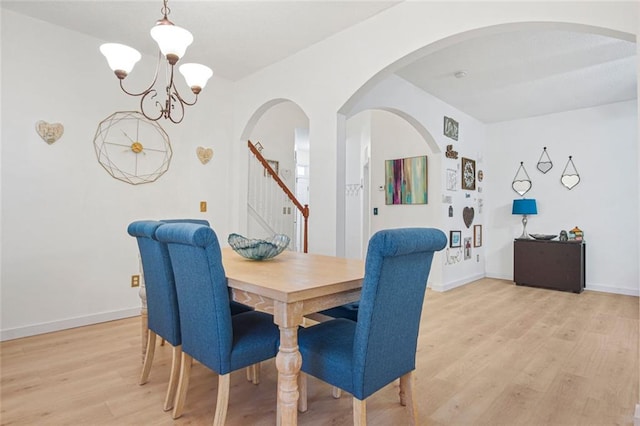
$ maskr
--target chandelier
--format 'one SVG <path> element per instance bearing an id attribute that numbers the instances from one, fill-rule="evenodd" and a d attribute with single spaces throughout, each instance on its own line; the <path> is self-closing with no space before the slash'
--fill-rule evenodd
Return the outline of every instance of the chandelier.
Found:
<path id="1" fill-rule="evenodd" d="M 137 50 L 125 45 L 116 43 L 108 43 L 100 45 L 100 51 L 106 58 L 110 67 L 119 80 L 121 89 L 128 95 L 140 97 L 140 111 L 147 119 L 155 121 L 165 118 L 176 124 L 183 120 L 185 106 L 192 106 L 197 102 L 198 96 L 213 73 L 209 67 L 194 63 L 186 63 L 179 66 L 179 70 L 196 98 L 191 102 L 187 101 L 180 95 L 174 82 L 174 68 L 176 64 L 184 55 L 188 46 L 193 42 L 193 36 L 189 31 L 173 24 L 168 18 L 170 10 L 167 6 L 167 0 L 163 0 L 163 7 L 161 11 L 163 16 L 150 31 L 151 36 L 159 46 L 158 62 L 153 80 L 146 89 L 138 93 L 130 92 L 124 88 L 123 81 L 132 70 L 135 64 L 141 59 L 141 55 Z M 167 84 L 165 89 L 167 98 L 162 102 L 157 99 L 158 91 L 154 88 L 163 57 L 166 58 Z"/>

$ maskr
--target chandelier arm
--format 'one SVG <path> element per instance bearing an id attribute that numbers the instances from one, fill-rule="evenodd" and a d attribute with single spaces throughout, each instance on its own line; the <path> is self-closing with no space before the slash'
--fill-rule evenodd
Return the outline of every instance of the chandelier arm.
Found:
<path id="1" fill-rule="evenodd" d="M 195 98 L 193 102 L 189 102 L 184 99 L 180 94 L 175 84 L 174 79 L 174 67 L 172 64 L 171 69 L 171 87 L 168 89 L 173 89 L 173 93 L 182 105 L 181 105 L 184 112 L 184 105 L 191 106 L 195 105 L 197 101 L 197 95 L 195 95 Z"/>
<path id="2" fill-rule="evenodd" d="M 193 102 L 189 102 L 184 99 L 179 93 L 177 89 L 174 84 L 173 88 L 174 92 L 174 93 L 178 99 L 181 103 L 188 106 L 192 106 L 195 105 L 198 99 L 198 95 L 195 95 L 195 98 Z"/>
<path id="3" fill-rule="evenodd" d="M 170 70 L 169 83 L 166 89 L 166 95 L 167 97 L 165 102 L 164 115 L 165 119 L 168 119 L 175 124 L 179 124 L 183 120 L 184 116 L 184 104 L 182 100 L 177 91 L 174 80 L 174 65 L 170 65 Z M 180 108 L 180 117 L 177 121 L 172 114 L 175 107 L 174 103 L 178 103 Z"/>
<path id="4" fill-rule="evenodd" d="M 178 94 L 178 100 L 177 104 L 179 105 L 180 109 L 180 116 L 179 120 L 175 120 L 171 114 L 171 110 L 173 109 L 173 106 L 170 110 L 169 108 L 166 117 L 167 118 L 175 124 L 179 124 L 183 120 L 185 113 L 184 107 L 184 103 L 181 100 Z M 174 93 L 168 96 L 169 99 L 173 99 L 173 94 L 177 94 L 177 92 L 174 87 Z"/>
<path id="5" fill-rule="evenodd" d="M 146 89 L 138 93 L 130 92 L 124 88 L 123 83 L 124 79 L 120 79 L 120 86 L 122 90 L 127 94 L 131 96 L 145 96 L 151 91 L 157 80 L 159 69 L 162 59 L 162 54 L 159 50 L 158 61 L 153 79 Z"/>
<path id="6" fill-rule="evenodd" d="M 140 101 L 140 111 L 144 116 L 146 118 L 153 121 L 157 121 L 158 120 L 163 116 L 164 112 L 161 107 L 159 115 L 156 117 L 149 116 L 145 111 L 144 106 L 144 102 L 148 95 L 153 93 L 153 94 L 152 98 L 156 96 L 156 92 L 157 93 L 155 89 L 148 89 L 142 96 L 142 97 Z M 158 104 L 158 102 L 155 103 Z"/>

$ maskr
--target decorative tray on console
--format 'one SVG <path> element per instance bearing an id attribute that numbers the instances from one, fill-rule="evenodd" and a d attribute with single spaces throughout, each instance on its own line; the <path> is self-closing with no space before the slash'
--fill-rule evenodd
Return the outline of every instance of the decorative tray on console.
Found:
<path id="1" fill-rule="evenodd" d="M 553 234 L 530 234 L 531 237 L 537 240 L 551 240 L 557 237 L 557 235 Z"/>

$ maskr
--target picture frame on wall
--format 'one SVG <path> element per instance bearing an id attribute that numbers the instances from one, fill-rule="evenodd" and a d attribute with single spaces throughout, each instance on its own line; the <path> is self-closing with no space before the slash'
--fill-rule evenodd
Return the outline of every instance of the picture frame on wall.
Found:
<path id="1" fill-rule="evenodd" d="M 474 247 L 481 247 L 482 245 L 482 225 L 474 225 L 474 229 L 473 244 Z"/>
<path id="2" fill-rule="evenodd" d="M 471 243 L 471 237 L 465 237 L 464 240 L 464 260 L 468 260 L 471 259 L 472 252 Z"/>
<path id="3" fill-rule="evenodd" d="M 476 164 L 475 160 L 469 159 L 463 157 L 461 161 L 462 173 L 461 186 L 463 190 L 476 190 Z"/>
<path id="4" fill-rule="evenodd" d="M 445 136 L 457 141 L 458 137 L 459 125 L 457 121 L 449 117 L 444 116 L 444 120 L 443 133 Z"/>
<path id="5" fill-rule="evenodd" d="M 279 175 L 279 162 L 275 160 L 269 160 L 267 159 L 266 161 L 276 174 L 277 175 Z M 265 167 L 264 172 L 264 176 L 266 176 L 269 174 L 268 173 Z"/>
<path id="6" fill-rule="evenodd" d="M 461 247 L 461 231 L 450 231 L 449 242 L 449 247 L 452 248 L 457 248 Z"/>
<path id="7" fill-rule="evenodd" d="M 447 169 L 446 172 L 446 189 L 450 191 L 457 191 L 458 185 L 458 177 L 457 170 L 451 169 Z"/>
<path id="8" fill-rule="evenodd" d="M 428 170 L 427 155 L 389 160 L 385 160 L 385 205 L 404 204 L 428 204 Z"/>

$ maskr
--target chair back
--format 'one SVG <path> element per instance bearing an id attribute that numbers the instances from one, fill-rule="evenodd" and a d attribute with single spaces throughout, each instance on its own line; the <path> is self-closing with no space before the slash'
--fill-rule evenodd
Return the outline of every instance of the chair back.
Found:
<path id="1" fill-rule="evenodd" d="M 415 358 L 421 314 L 427 282 L 434 253 L 446 247 L 447 238 L 441 230 L 430 228 L 405 228 L 379 231 L 370 238 L 365 266 L 365 274 L 360 302 L 353 349 L 353 384 L 354 396 L 360 399 L 364 399 L 388 383 L 415 369 Z"/>
<path id="2" fill-rule="evenodd" d="M 157 334 L 174 346 L 181 344 L 181 335 L 176 292 L 173 271 L 166 245 L 155 239 L 155 233 L 158 228 L 165 223 L 174 222 L 187 222 L 208 225 L 207 220 L 185 219 L 171 219 L 162 221 L 150 220 L 134 221 L 129 225 L 127 230 L 130 235 L 136 238 L 142 263 L 144 276 L 148 318 L 148 327 Z"/>
<path id="3" fill-rule="evenodd" d="M 182 333 L 182 350 L 217 373 L 230 370 L 230 357 L 233 338 L 229 297 L 226 275 L 223 267 L 219 243 L 215 232 L 208 226 L 186 223 L 164 224 L 156 230 L 156 236 L 159 241 L 167 244 L 174 272 Z"/>

